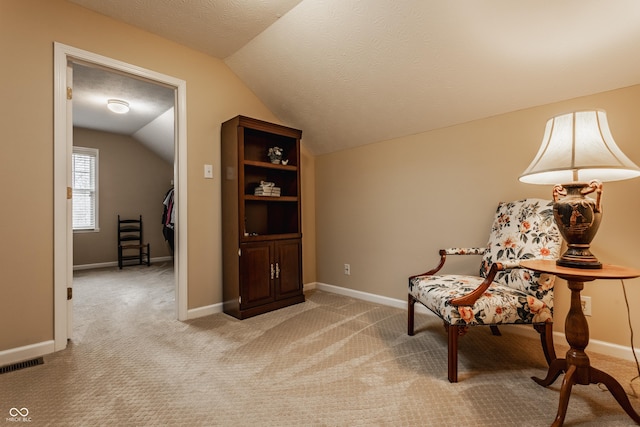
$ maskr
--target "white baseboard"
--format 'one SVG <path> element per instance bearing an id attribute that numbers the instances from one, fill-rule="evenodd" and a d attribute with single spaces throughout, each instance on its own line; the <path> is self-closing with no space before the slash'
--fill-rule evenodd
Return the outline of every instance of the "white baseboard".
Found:
<path id="1" fill-rule="evenodd" d="M 189 309 L 187 313 L 187 319 L 189 320 L 193 319 L 223 312 L 223 303 L 219 303 L 206 306 L 200 307 L 193 309 Z M 314 282 L 312 283 L 303 285 L 303 292 L 316 288 L 316 283 Z"/>
<path id="2" fill-rule="evenodd" d="M 219 303 L 206 306 L 200 307 L 193 309 L 189 309 L 187 312 L 187 320 L 189 320 L 214 314 L 221 313 L 223 312 L 223 303 Z"/>
<path id="3" fill-rule="evenodd" d="M 305 286 L 305 290 L 310 289 L 317 289 L 363 300 L 406 310 L 408 302 L 401 300 L 382 296 L 332 285 L 316 282 Z M 624 346 L 603 341 L 591 339 L 587 348 L 587 352 L 593 352 L 629 361 L 635 361 L 631 346 Z M 499 329 L 539 340 L 539 335 L 531 326 L 523 325 L 502 325 Z M 554 342 L 567 345 L 565 336 L 563 332 L 554 332 Z M 417 313 L 424 313 L 435 317 L 435 314 L 420 304 L 416 304 L 415 309 Z M 640 350 L 636 348 L 635 352 L 640 355 Z"/>
<path id="4" fill-rule="evenodd" d="M 119 266 L 117 261 L 111 261 L 113 262 L 94 263 L 90 264 L 74 265 L 73 268 L 74 271 L 79 270 L 95 269 L 100 268 L 115 267 Z M 151 264 L 155 263 L 168 261 L 172 261 L 174 257 L 168 256 L 164 256 L 166 257 L 161 257 L 151 258 Z"/>
<path id="5" fill-rule="evenodd" d="M 407 302 L 391 298 L 365 292 L 350 289 L 332 285 L 321 283 L 316 283 L 316 288 L 325 291 L 351 297 L 366 301 L 380 304 L 397 308 L 406 309 L 407 307 Z"/>
<path id="6" fill-rule="evenodd" d="M 0 351 L 0 367 L 37 358 L 54 352 L 54 341 L 50 340 L 21 347 L 18 347 L 6 350 Z"/>
<path id="7" fill-rule="evenodd" d="M 624 346 L 599 340 L 590 339 L 588 347 L 586 349 L 587 353 L 592 352 L 629 361 L 635 361 L 631 346 Z M 539 339 L 539 335 L 531 326 L 523 325 L 504 325 L 499 328 L 504 331 L 508 331 L 518 335 L 530 337 L 535 339 Z M 563 332 L 554 332 L 554 342 L 557 344 L 569 345 Z M 640 355 L 640 349 L 635 348 L 636 353 Z M 559 357 L 563 357 L 563 355 L 558 355 Z"/>

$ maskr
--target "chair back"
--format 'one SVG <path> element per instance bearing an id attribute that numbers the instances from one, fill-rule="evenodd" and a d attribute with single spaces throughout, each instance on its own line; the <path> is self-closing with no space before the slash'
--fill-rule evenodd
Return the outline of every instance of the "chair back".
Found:
<path id="1" fill-rule="evenodd" d="M 562 240 L 553 215 L 553 202 L 548 200 L 530 198 L 513 202 L 503 202 L 498 205 L 486 250 L 482 260 L 480 275 L 485 278 L 492 264 L 496 262 L 507 264 L 512 264 L 518 261 L 528 259 L 557 259 L 560 254 Z M 553 297 L 553 288 L 555 276 L 526 269 L 514 268 L 498 272 L 494 281 L 506 286 L 525 292 L 544 302 L 551 308 Z"/>

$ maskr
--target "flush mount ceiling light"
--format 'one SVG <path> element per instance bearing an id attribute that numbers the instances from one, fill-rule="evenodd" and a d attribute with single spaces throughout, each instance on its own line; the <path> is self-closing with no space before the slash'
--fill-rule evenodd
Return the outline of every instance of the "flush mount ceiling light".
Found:
<path id="1" fill-rule="evenodd" d="M 119 114 L 124 114 L 128 112 L 130 110 L 129 103 L 125 101 L 116 99 L 109 99 L 107 102 L 107 107 L 113 112 Z"/>

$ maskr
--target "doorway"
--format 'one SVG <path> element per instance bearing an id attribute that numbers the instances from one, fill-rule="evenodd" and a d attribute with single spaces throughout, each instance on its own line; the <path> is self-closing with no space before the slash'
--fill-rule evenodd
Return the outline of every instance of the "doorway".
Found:
<path id="1" fill-rule="evenodd" d="M 169 219 L 162 224 L 163 204 L 174 182 L 175 148 L 175 87 L 163 85 L 109 69 L 74 60 L 69 64 L 73 88 L 72 98 L 73 146 L 75 167 L 79 169 L 78 178 L 90 177 L 83 184 L 88 186 L 82 193 L 73 191 L 73 270 L 115 266 L 116 248 L 118 244 L 118 218 L 130 221 L 142 218 L 144 243 L 149 244 L 154 261 L 165 261 L 171 258 L 171 245 L 166 242 L 174 223 Z M 122 255 L 135 258 L 125 260 L 124 265 L 143 262 L 138 257 L 140 250 L 125 250 Z M 109 101 L 124 108 L 120 113 L 110 110 Z"/>
<path id="2" fill-rule="evenodd" d="M 73 238 L 71 222 L 71 204 L 69 196 L 73 131 L 71 101 L 72 75 L 68 69 L 68 64 L 76 62 L 90 64 L 175 89 L 174 179 L 176 215 L 175 258 L 174 256 L 176 316 L 178 320 L 187 320 L 187 205 L 186 190 L 187 186 L 186 155 L 186 82 L 179 79 L 55 42 L 54 47 L 54 314 L 54 351 L 63 350 L 71 336 L 70 332 L 72 323 L 72 298 L 67 298 L 67 294 L 72 294 L 73 270 Z"/>

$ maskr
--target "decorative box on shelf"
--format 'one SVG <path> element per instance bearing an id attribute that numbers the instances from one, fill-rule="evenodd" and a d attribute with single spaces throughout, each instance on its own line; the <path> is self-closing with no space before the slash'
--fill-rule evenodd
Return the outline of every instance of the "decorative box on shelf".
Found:
<path id="1" fill-rule="evenodd" d="M 261 196 L 280 197 L 281 193 L 281 188 L 275 186 L 275 183 L 271 182 L 261 181 L 260 185 L 254 189 L 254 195 Z"/>

